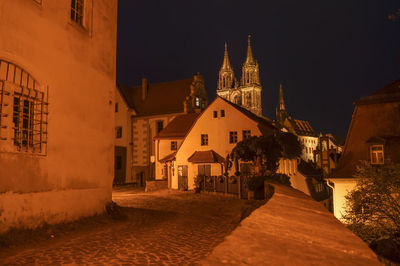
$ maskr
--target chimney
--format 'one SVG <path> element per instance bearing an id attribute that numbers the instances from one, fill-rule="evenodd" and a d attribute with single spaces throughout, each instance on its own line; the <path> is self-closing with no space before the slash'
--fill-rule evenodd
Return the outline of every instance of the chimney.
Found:
<path id="1" fill-rule="evenodd" d="M 145 101 L 147 97 L 148 91 L 148 82 L 147 78 L 143 77 L 142 80 L 142 101 Z"/>

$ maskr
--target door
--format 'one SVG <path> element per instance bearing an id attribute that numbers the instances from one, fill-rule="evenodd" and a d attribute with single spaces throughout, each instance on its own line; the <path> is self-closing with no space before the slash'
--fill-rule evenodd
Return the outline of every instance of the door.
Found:
<path id="1" fill-rule="evenodd" d="M 187 190 L 188 188 L 188 166 L 186 165 L 182 165 L 178 166 L 178 189 L 183 190 Z"/>
<path id="2" fill-rule="evenodd" d="M 126 179 L 126 155 L 127 151 L 126 147 L 115 146 L 115 152 L 114 171 L 114 184 L 121 184 L 125 183 Z"/>

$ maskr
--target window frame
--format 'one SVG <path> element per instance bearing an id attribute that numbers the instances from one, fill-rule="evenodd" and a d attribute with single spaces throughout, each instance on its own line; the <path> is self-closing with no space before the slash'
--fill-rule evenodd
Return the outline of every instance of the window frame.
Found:
<path id="1" fill-rule="evenodd" d="M 71 0 L 70 13 L 70 19 L 75 23 L 80 26 L 85 27 L 85 21 L 84 23 L 85 17 L 85 0 Z"/>
<path id="2" fill-rule="evenodd" d="M 208 134 L 201 134 L 201 146 L 208 146 Z"/>
<path id="3" fill-rule="evenodd" d="M 213 118 L 218 118 L 218 112 L 219 111 L 215 110 L 213 112 Z"/>
<path id="4" fill-rule="evenodd" d="M 220 117 L 225 117 L 225 110 L 223 109 L 221 110 L 220 111 Z"/>
<path id="5" fill-rule="evenodd" d="M 159 134 L 164 128 L 164 121 L 162 120 L 157 120 L 156 123 L 156 132 L 157 130 L 156 134 Z M 161 124 L 161 128 L 160 126 Z"/>
<path id="6" fill-rule="evenodd" d="M 115 135 L 116 133 L 115 137 L 118 139 L 122 138 L 122 134 L 123 134 L 122 130 L 122 126 L 118 126 L 116 127 L 115 128 Z"/>
<path id="7" fill-rule="evenodd" d="M 171 151 L 176 151 L 178 146 L 177 143 L 177 141 L 171 141 L 170 146 Z"/>
<path id="8" fill-rule="evenodd" d="M 229 142 L 230 144 L 234 144 L 238 142 L 238 136 L 237 131 L 230 131 L 229 134 Z"/>
<path id="9" fill-rule="evenodd" d="M 251 130 L 242 130 L 242 140 L 244 140 L 250 137 L 251 137 Z"/>
<path id="10" fill-rule="evenodd" d="M 384 145 L 382 144 L 373 144 L 369 146 L 370 162 L 373 165 L 380 165 L 384 164 Z M 379 150 L 374 150 L 374 148 L 379 148 Z M 379 154 L 381 154 L 381 157 L 379 157 Z"/>

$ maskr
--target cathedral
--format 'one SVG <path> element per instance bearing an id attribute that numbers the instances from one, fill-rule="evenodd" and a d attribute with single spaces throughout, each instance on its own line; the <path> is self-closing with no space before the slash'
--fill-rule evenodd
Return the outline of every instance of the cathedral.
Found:
<path id="1" fill-rule="evenodd" d="M 259 67 L 258 62 L 254 59 L 251 47 L 250 37 L 251 38 L 249 34 L 248 39 L 248 46 L 246 59 L 242 67 L 242 74 L 240 82 L 238 83 L 228 57 L 227 45 L 225 42 L 225 49 L 223 63 L 219 73 L 217 88 L 217 95 L 250 111 L 258 116 L 262 116 L 261 91 L 262 90 L 259 75 Z"/>

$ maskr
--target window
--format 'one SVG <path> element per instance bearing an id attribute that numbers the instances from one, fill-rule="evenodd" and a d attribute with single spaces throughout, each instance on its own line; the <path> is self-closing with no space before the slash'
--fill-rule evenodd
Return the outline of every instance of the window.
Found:
<path id="1" fill-rule="evenodd" d="M 244 130 L 242 131 L 243 135 L 243 140 L 249 138 L 251 135 L 251 131 L 249 130 Z"/>
<path id="2" fill-rule="evenodd" d="M 218 111 L 213 111 L 213 117 L 216 118 L 218 117 Z"/>
<path id="3" fill-rule="evenodd" d="M 118 103 L 115 103 L 115 112 L 118 112 Z"/>
<path id="4" fill-rule="evenodd" d="M 171 151 L 173 151 L 177 150 L 177 141 L 171 141 Z"/>
<path id="5" fill-rule="evenodd" d="M 371 145 L 370 148 L 371 164 L 383 164 L 384 162 L 384 152 L 383 145 Z"/>
<path id="6" fill-rule="evenodd" d="M 116 134 L 116 138 L 122 138 L 122 128 L 123 127 L 119 126 L 115 128 Z"/>
<path id="7" fill-rule="evenodd" d="M 208 144 L 208 134 L 201 134 L 201 146 L 207 146 Z"/>
<path id="8" fill-rule="evenodd" d="M 225 117 L 225 111 L 224 110 L 220 110 L 220 115 L 221 117 Z"/>
<path id="9" fill-rule="evenodd" d="M 84 5 L 84 0 L 71 0 L 71 20 L 72 20 L 83 27 L 83 23 Z"/>
<path id="10" fill-rule="evenodd" d="M 195 105 L 196 107 L 200 107 L 200 98 L 199 97 L 195 97 Z"/>
<path id="11" fill-rule="evenodd" d="M 0 59 L 0 142 L 7 142 L 11 145 L 5 145 L 6 151 L 15 152 L 29 152 L 37 154 L 45 155 L 47 147 L 47 122 L 48 112 L 47 93 L 41 85 L 29 75 L 26 71 L 11 63 Z"/>
<path id="12" fill-rule="evenodd" d="M 237 131 L 231 131 L 229 134 L 229 143 L 237 143 Z"/>
<path id="13" fill-rule="evenodd" d="M 198 165 L 198 175 L 211 176 L 211 165 Z"/>
<path id="14" fill-rule="evenodd" d="M 159 121 L 157 121 L 157 134 L 161 131 L 163 130 L 163 121 L 161 120 Z"/>

